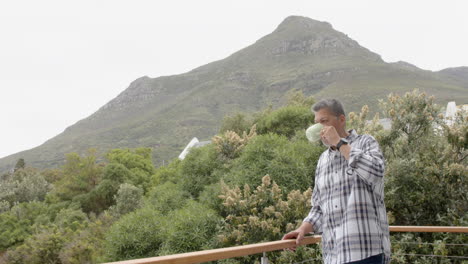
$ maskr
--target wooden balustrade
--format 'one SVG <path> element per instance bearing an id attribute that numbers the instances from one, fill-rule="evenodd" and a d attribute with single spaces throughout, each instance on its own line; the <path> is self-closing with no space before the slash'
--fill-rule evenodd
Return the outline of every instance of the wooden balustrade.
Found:
<path id="1" fill-rule="evenodd" d="M 108 264 L 173 264 L 186 264 L 199 263 L 224 259 L 237 257 L 285 249 L 293 247 L 296 245 L 295 240 L 292 239 L 288 240 L 282 240 L 248 245 L 208 250 L 186 253 L 148 258 L 130 260 L 107 263 Z M 461 233 L 468 233 L 468 227 L 456 227 L 434 226 L 390 226 L 390 232 L 438 232 Z M 322 237 L 314 235 L 305 238 L 300 245 L 304 245 L 319 243 Z"/>

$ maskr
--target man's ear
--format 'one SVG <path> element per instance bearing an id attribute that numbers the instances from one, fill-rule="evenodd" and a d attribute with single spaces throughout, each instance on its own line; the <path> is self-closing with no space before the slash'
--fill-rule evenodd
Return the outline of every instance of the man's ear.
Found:
<path id="1" fill-rule="evenodd" d="M 346 118 L 345 115 L 341 115 L 340 114 L 339 119 L 341 122 L 346 122 Z"/>

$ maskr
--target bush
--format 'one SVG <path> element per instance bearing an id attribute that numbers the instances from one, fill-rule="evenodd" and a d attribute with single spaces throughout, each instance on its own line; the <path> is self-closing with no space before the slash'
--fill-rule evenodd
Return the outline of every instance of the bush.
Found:
<path id="1" fill-rule="evenodd" d="M 108 214 L 104 213 L 98 219 L 94 219 L 89 225 L 88 227 L 75 233 L 73 237 L 64 244 L 59 253 L 59 257 L 62 264 L 100 263 L 102 264 L 105 253 L 104 247 L 105 241 L 105 233 L 114 219 Z"/>
<path id="2" fill-rule="evenodd" d="M 162 166 L 156 169 L 154 176 L 153 174 L 152 185 L 153 187 L 159 185 L 159 184 L 163 184 L 169 181 L 173 183 L 178 183 L 180 180 L 180 166 L 182 162 L 182 161 L 177 158 L 165 166 Z"/>
<path id="3" fill-rule="evenodd" d="M 47 205 L 42 202 L 31 202 L 29 203 L 22 203 L 15 206 L 8 211 L 0 214 L 0 250 L 6 249 L 21 243 L 27 238 L 33 234 L 34 230 L 34 226 L 38 219 L 39 219 L 48 212 Z M 49 221 L 49 219 L 45 219 L 45 223 Z"/>
<path id="4" fill-rule="evenodd" d="M 109 231 L 106 234 L 106 257 L 108 261 L 112 261 L 157 256 L 160 248 L 164 240 L 164 229 L 166 225 L 165 220 L 159 212 L 149 207 L 145 207 L 135 211 L 124 216 L 110 227 Z"/>
<path id="5" fill-rule="evenodd" d="M 115 208 L 119 215 L 123 215 L 133 211 L 137 209 L 141 206 L 141 203 L 143 192 L 141 189 L 130 184 L 124 183 L 120 187 L 115 198 L 116 202 Z"/>
<path id="6" fill-rule="evenodd" d="M 263 116 L 256 122 L 257 126 L 257 133 L 260 134 L 274 133 L 280 135 L 286 136 L 287 138 L 291 138 L 297 130 L 301 129 L 305 129 L 309 126 L 314 123 L 314 113 L 310 111 L 309 107 L 307 107 L 300 105 L 292 105 L 283 107 Z"/>
<path id="7" fill-rule="evenodd" d="M 219 244 L 224 247 L 245 244 L 249 244 L 267 241 L 279 240 L 286 233 L 295 229 L 300 225 L 310 209 L 310 200 L 312 191 L 310 188 L 306 191 L 302 193 L 296 190 L 288 193 L 286 199 L 282 198 L 286 195 L 276 183 L 272 183 L 269 175 L 262 178 L 262 184 L 255 189 L 251 189 L 247 184 L 242 191 L 238 186 L 231 188 L 223 184 L 221 199 L 222 199 L 222 214 L 226 219 L 221 233 L 218 237 Z M 296 257 L 311 255 L 317 257 L 319 251 L 316 245 L 312 251 L 308 250 L 302 251 L 310 254 L 302 254 Z M 269 253 L 273 263 L 289 263 L 291 262 L 277 262 L 274 260 L 280 256 L 279 252 Z M 253 263 L 253 256 L 240 258 L 238 263 Z M 285 260 L 295 259 L 291 256 L 282 254 L 280 259 Z"/>
<path id="8" fill-rule="evenodd" d="M 142 188 L 145 192 L 149 187 L 151 178 L 155 171 L 152 161 L 151 153 L 151 149 L 147 148 L 138 148 L 134 149 L 114 149 L 109 152 L 106 156 L 110 163 L 117 163 L 122 165 L 131 172 L 127 177 L 130 177 L 124 181 L 130 183 L 133 185 Z"/>
<path id="9" fill-rule="evenodd" d="M 268 174 L 285 192 L 293 190 L 305 190 L 313 185 L 316 163 L 323 149 L 323 148 L 317 145 L 311 144 L 304 140 L 290 141 L 284 136 L 273 134 L 256 136 L 244 149 L 241 155 L 238 159 L 234 160 L 230 172 L 223 178 L 226 182 L 241 186 L 248 183 L 252 187 L 260 185 L 262 177 Z"/>
<path id="10" fill-rule="evenodd" d="M 51 185 L 47 182 L 41 174 L 39 170 L 32 168 L 18 168 L 13 174 L 9 174 L 5 175 L 4 179 L 0 180 L 0 200 L 4 204 L 8 203 L 10 206 L 14 204 L 19 203 L 33 201 L 43 201 L 47 192 L 51 189 Z"/>
<path id="11" fill-rule="evenodd" d="M 61 263 L 59 256 L 60 251 L 68 239 L 74 234 L 72 233 L 54 226 L 40 231 L 27 239 L 25 243 L 13 250 L 9 250 L 6 255 L 7 263 L 29 263 L 33 264 L 52 263 Z"/>
<path id="12" fill-rule="evenodd" d="M 147 196 L 145 200 L 145 206 L 153 208 L 158 211 L 162 214 L 165 215 L 171 211 L 182 208 L 186 203 L 190 196 L 190 194 L 182 189 L 181 185 L 175 184 L 171 182 L 167 182 L 163 184 L 158 186 L 157 186 L 150 191 Z"/>
<path id="13" fill-rule="evenodd" d="M 227 131 L 221 136 L 215 136 L 212 140 L 216 147 L 215 147 L 217 151 L 222 159 L 228 159 L 226 160 L 237 158 L 240 154 L 242 150 L 248 143 L 250 141 L 256 136 L 256 128 L 254 124 L 250 130 L 248 134 L 244 131 L 242 136 L 233 131 Z"/>
<path id="14" fill-rule="evenodd" d="M 249 133 L 249 129 L 250 129 L 252 125 L 252 121 L 247 119 L 249 118 L 244 114 L 240 113 L 239 113 L 237 113 L 230 116 L 227 116 L 223 118 L 219 132 L 221 134 L 223 134 L 228 131 L 232 131 L 239 135 L 241 135 L 245 132 Z"/>
<path id="15" fill-rule="evenodd" d="M 223 162 L 218 158 L 218 154 L 213 143 L 200 148 L 192 149 L 181 164 L 180 179 L 180 183 L 185 191 L 186 191 L 196 198 L 204 188 L 206 186 L 218 182 L 221 176 L 219 171 L 224 170 Z"/>
<path id="16" fill-rule="evenodd" d="M 217 226 L 221 220 L 220 216 L 206 206 L 194 201 L 189 201 L 187 205 L 183 208 L 173 211 L 167 216 L 168 218 L 166 229 L 166 236 L 161 251 L 161 255 L 180 253 L 202 250 L 203 249 L 211 248 L 212 239 L 215 235 Z"/>

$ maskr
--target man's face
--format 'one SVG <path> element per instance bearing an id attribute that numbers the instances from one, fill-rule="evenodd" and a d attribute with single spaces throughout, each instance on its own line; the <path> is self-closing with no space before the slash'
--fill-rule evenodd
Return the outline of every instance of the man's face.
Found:
<path id="1" fill-rule="evenodd" d="M 315 113 L 315 123 L 319 123 L 323 125 L 324 126 L 331 126 L 335 127 L 336 131 L 342 131 L 345 127 L 345 119 L 344 115 L 342 115 L 338 117 L 332 113 L 326 108 L 323 108 L 316 112 Z"/>

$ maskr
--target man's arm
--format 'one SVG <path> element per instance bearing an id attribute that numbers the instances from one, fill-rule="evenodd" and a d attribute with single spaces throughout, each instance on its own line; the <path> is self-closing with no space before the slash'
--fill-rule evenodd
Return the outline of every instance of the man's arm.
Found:
<path id="1" fill-rule="evenodd" d="M 357 175 L 361 178 L 367 183 L 372 185 L 382 181 L 384 175 L 385 165 L 384 158 L 377 142 L 373 137 L 368 135 L 364 135 L 363 142 L 360 147 L 356 146 L 344 145 L 340 148 L 340 152 L 349 155 L 347 159 L 350 167 L 356 171 Z"/>
<path id="2" fill-rule="evenodd" d="M 320 198 L 320 192 L 317 186 L 317 176 L 312 196 L 312 207 L 308 215 L 304 220 L 300 227 L 295 230 L 288 233 L 284 235 L 282 239 L 291 239 L 296 238 L 296 245 L 299 245 L 301 241 L 305 235 L 314 231 L 320 232 L 321 228 L 322 212 L 321 208 L 319 204 Z M 316 175 L 318 175 L 319 167 L 318 165 L 317 168 Z"/>
<path id="3" fill-rule="evenodd" d="M 299 228 L 284 235 L 282 239 L 282 240 L 289 239 L 296 239 L 296 245 L 299 245 L 302 240 L 304 239 L 305 235 L 312 232 L 313 230 L 312 224 L 308 222 L 303 222 Z"/>

